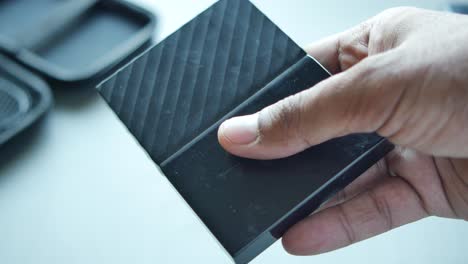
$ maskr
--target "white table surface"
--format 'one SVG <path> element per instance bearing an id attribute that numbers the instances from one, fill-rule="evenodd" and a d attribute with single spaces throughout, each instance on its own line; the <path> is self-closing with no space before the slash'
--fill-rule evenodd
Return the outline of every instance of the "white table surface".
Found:
<path id="1" fill-rule="evenodd" d="M 57 92 L 55 107 L 34 131 L 29 131 L 0 151 L 0 263 L 192 263 L 230 263 L 230 259 L 219 247 L 217 243 L 99 96 L 95 93 L 85 94 Z M 429 218 L 335 252 L 313 257 L 293 257 L 284 252 L 279 242 L 275 244 L 252 262 L 257 263 L 468 263 L 468 224 L 460 221 L 435 218 Z M 443 7 L 444 0 L 418 1 L 340 1 L 336 0 L 320 1 L 292 0 L 288 1 L 256 0 L 255 4 L 301 45 L 347 28 L 388 7 L 399 5 L 413 5 L 436 9 Z M 167 36 L 211 4 L 214 0 L 177 0 L 171 1 L 137 0 L 159 14 L 158 39 Z"/>

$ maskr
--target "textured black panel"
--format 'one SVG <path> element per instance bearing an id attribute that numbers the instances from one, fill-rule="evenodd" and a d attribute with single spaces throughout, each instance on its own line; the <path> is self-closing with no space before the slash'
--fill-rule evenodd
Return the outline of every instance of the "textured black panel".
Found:
<path id="1" fill-rule="evenodd" d="M 309 214 L 335 193 L 343 188 L 381 158 L 393 147 L 385 140 L 374 134 L 352 135 L 332 140 L 288 158 L 269 161 L 258 161 L 239 158 L 226 153 L 218 143 L 216 134 L 219 124 L 231 116 L 252 113 L 283 98 L 313 86 L 329 76 L 328 72 L 304 52 L 247 0 L 221 0 L 166 39 L 117 73 L 98 87 L 102 95 L 119 117 L 163 171 L 166 176 L 238 264 L 248 262 L 279 238 L 289 227 Z"/>
<path id="2" fill-rule="evenodd" d="M 102 95 L 156 162 L 161 163 L 243 101 L 306 54 L 256 8 L 249 1 L 235 0 L 224 0 L 217 3 L 187 24 L 99 87 Z"/>

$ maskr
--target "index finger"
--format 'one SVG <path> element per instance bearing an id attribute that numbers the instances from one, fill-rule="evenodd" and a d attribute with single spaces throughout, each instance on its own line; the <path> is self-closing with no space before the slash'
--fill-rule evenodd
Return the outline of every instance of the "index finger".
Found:
<path id="1" fill-rule="evenodd" d="M 370 33 L 374 19 L 372 18 L 348 30 L 325 38 L 316 42 L 311 43 L 305 47 L 305 51 L 323 65 L 331 74 L 335 74 L 345 70 L 360 62 L 363 59 L 369 55 L 368 50 L 368 45 Z"/>
<path id="2" fill-rule="evenodd" d="M 305 47 L 305 51 L 314 58 L 327 69 L 330 73 L 335 74 L 340 71 L 339 58 L 338 53 L 339 55 L 339 39 L 342 33 L 336 34 L 325 38 L 318 41 L 310 44 Z"/>

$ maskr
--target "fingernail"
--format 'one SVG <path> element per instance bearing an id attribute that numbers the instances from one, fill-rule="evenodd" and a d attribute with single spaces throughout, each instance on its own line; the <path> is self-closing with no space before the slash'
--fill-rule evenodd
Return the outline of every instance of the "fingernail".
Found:
<path id="1" fill-rule="evenodd" d="M 220 130 L 223 136 L 227 138 L 231 143 L 242 145 L 248 144 L 253 142 L 257 139 L 258 133 L 257 114 L 242 116 L 232 118 L 226 121 L 221 125 Z"/>

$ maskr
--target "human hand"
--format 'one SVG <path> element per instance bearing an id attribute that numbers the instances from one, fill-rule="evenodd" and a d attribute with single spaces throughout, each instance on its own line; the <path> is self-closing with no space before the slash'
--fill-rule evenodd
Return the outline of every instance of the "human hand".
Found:
<path id="1" fill-rule="evenodd" d="M 318 211 L 294 226 L 283 237 L 283 246 L 291 253 L 300 255 L 317 254 L 336 249 L 431 215 L 468 220 L 468 16 L 422 10 L 413 8 L 398 8 L 385 11 L 352 29 L 311 45 L 306 50 L 335 75 L 309 89 L 287 98 L 252 115 L 233 118 L 223 123 L 218 132 L 220 144 L 231 153 L 248 158 L 267 159 L 286 157 L 332 138 L 354 133 L 376 132 L 397 145 L 396 149 L 355 181 Z"/>

